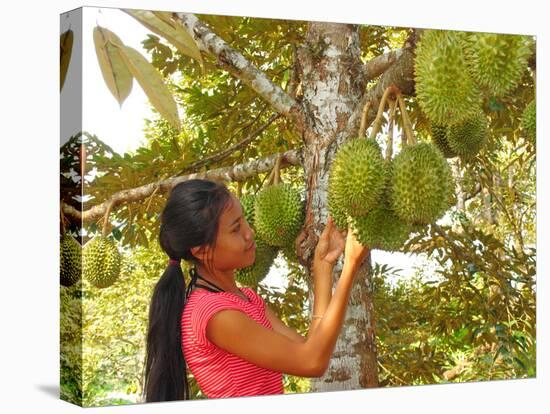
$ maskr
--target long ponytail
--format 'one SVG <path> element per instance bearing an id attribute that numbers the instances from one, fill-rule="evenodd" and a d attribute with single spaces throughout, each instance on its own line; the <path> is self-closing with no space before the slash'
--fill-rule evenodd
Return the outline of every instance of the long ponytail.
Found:
<path id="1" fill-rule="evenodd" d="M 183 273 L 179 265 L 169 265 L 156 285 L 152 297 L 149 312 L 149 320 L 147 338 L 147 350 L 145 366 L 145 382 L 144 386 L 146 402 L 154 402 L 190 399 L 187 377 L 186 365 L 182 351 L 181 344 L 182 343 L 180 322 L 185 302 L 185 292 L 186 288 Z"/>

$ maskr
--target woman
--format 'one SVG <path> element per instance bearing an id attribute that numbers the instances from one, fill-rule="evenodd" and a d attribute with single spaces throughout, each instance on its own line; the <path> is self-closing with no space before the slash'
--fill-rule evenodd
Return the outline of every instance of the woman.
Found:
<path id="1" fill-rule="evenodd" d="M 147 402 L 189 399 L 186 369 L 187 364 L 203 393 L 210 398 L 276 394 L 283 394 L 282 373 L 305 377 L 320 377 L 325 372 L 342 326 L 354 277 L 368 250 L 357 243 L 350 231 L 346 239 L 335 228 L 330 217 L 316 247 L 313 262 L 314 297 L 313 317 L 307 336 L 303 337 L 280 321 L 274 313 L 251 288 L 237 288 L 233 270 L 253 264 L 255 259 L 254 233 L 244 218 L 239 200 L 223 185 L 205 180 L 189 180 L 174 186 L 161 216 L 160 245 L 170 258 L 167 268 L 155 287 L 150 306 L 144 389 Z M 335 290 L 332 295 L 332 268 L 345 247 L 344 266 Z M 180 264 L 181 259 L 194 264 L 191 281 L 187 291 Z"/>

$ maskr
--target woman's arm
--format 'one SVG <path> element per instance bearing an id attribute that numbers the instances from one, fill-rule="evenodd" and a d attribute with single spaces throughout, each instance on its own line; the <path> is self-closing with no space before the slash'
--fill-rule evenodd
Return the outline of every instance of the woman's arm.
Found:
<path id="1" fill-rule="evenodd" d="M 289 327 L 281 321 L 272 309 L 266 304 L 266 316 L 271 324 L 274 331 L 285 336 L 291 340 L 295 342 L 302 343 L 306 341 L 306 338 L 293 329 L 294 328 Z"/>
<path id="2" fill-rule="evenodd" d="M 331 217 L 329 217 L 327 224 L 318 241 L 315 251 L 312 269 L 313 279 L 313 311 L 311 320 L 307 335 L 308 337 L 311 333 L 319 324 L 321 316 L 325 313 L 332 296 L 332 272 L 334 263 L 343 251 L 344 245 L 344 236 L 335 228 Z M 272 326 L 275 331 L 297 342 L 305 342 L 307 338 L 301 335 L 293 329 L 285 325 L 270 308 L 266 303 L 266 315 Z"/>
<path id="3" fill-rule="evenodd" d="M 314 283 L 313 313 L 307 335 L 308 338 L 319 324 L 321 319 L 320 316 L 324 315 L 332 297 L 332 265 L 325 266 L 314 263 L 313 275 Z M 272 309 L 266 303 L 266 317 L 270 322 L 274 331 L 286 336 L 290 339 L 296 342 L 304 342 L 308 339 L 301 335 L 293 329 L 289 327 L 281 321 Z"/>
<path id="4" fill-rule="evenodd" d="M 321 376 L 326 370 L 338 336 L 341 330 L 355 274 L 367 253 L 366 249 L 359 245 L 349 232 L 346 247 L 346 256 L 343 269 L 334 293 L 326 310 L 316 329 L 309 334 L 305 342 L 298 342 L 285 335 L 273 330 L 268 329 L 257 323 L 245 314 L 237 310 L 223 310 L 215 314 L 207 324 L 206 333 L 207 338 L 217 346 L 246 360 L 261 367 L 298 376 L 309 377 Z"/>

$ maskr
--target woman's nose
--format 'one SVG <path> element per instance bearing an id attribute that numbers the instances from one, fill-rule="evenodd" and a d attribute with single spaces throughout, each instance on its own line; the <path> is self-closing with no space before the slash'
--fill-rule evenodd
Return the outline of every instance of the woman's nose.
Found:
<path id="1" fill-rule="evenodd" d="M 255 233 L 251 226 L 250 226 L 247 221 L 246 225 L 247 229 L 247 230 L 245 234 L 245 238 L 248 240 L 254 239 Z"/>

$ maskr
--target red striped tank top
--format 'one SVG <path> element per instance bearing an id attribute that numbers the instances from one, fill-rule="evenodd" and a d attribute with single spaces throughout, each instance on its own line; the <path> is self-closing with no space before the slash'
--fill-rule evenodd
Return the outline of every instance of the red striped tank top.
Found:
<path id="1" fill-rule="evenodd" d="M 202 392 L 209 398 L 220 398 L 279 394 L 283 393 L 282 373 L 259 367 L 241 358 L 218 347 L 208 340 L 206 336 L 206 327 L 209 320 L 216 312 L 226 309 L 233 309 L 242 311 L 258 323 L 269 329 L 273 329 L 265 314 L 265 304 L 262 298 L 250 288 L 239 289 L 248 297 L 249 301 L 229 292 L 209 292 L 201 289 L 195 290 L 191 293 L 182 313 L 182 345 L 187 365 L 195 378 Z"/>

